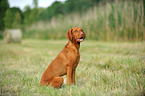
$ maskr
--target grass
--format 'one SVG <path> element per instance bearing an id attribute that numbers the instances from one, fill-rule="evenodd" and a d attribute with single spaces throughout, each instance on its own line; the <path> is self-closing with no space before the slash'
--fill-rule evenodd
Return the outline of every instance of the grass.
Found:
<path id="1" fill-rule="evenodd" d="M 70 28 L 75 27 L 82 27 L 87 35 L 87 38 L 92 40 L 107 41 L 144 41 L 145 39 L 145 35 L 144 28 L 145 30 L 144 15 L 144 9 L 143 0 L 136 1 L 130 0 L 125 0 L 127 1 L 121 0 L 116 0 L 115 2 L 111 3 L 108 2 L 104 4 L 100 3 L 99 5 L 94 7 L 90 9 L 85 12 L 79 13 L 73 13 L 63 16 L 60 18 L 53 18 L 49 21 L 40 21 L 31 25 L 26 28 L 25 29 L 24 34 L 24 38 L 28 38 L 47 39 L 64 39 L 65 37 L 64 33 L 65 34 Z"/>
<path id="2" fill-rule="evenodd" d="M 67 40 L 29 40 L 23 40 L 22 44 L 7 44 L 0 40 L 0 95 L 8 96 L 12 96 L 16 95 L 21 96 L 35 96 L 33 95 L 42 96 L 69 96 L 67 95 L 74 96 L 117 96 L 121 95 L 130 96 L 145 95 L 145 81 L 145 42 L 129 42 L 131 43 L 123 42 L 108 42 L 86 41 L 82 42 L 80 50 L 81 54 L 81 59 L 77 68 L 76 75 L 76 86 L 72 85 L 68 87 L 65 82 L 62 88 L 56 89 L 52 88 L 48 86 L 42 87 L 39 86 L 40 77 L 49 64 L 63 48 L 67 42 Z M 66 79 L 66 76 L 63 77 Z"/>

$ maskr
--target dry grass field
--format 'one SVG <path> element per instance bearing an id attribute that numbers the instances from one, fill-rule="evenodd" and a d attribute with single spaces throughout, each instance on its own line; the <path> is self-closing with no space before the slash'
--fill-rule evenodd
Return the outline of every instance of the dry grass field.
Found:
<path id="1" fill-rule="evenodd" d="M 6 44 L 1 39 L 0 44 L 0 96 L 12 96 L 16 95 L 21 96 L 35 96 L 33 95 L 40 96 L 137 96 L 139 95 L 144 96 L 145 94 L 145 65 L 145 42 L 108 42 L 86 41 L 82 42 L 80 50 L 81 54 L 81 59 L 79 64 L 77 68 L 76 77 L 76 86 L 72 85 L 68 87 L 65 82 L 62 88 L 56 89 L 52 88 L 48 86 L 42 87 L 39 86 L 40 77 L 49 64 L 63 48 L 67 42 L 67 40 L 23 40 L 22 44 Z M 66 76 L 63 77 L 66 78 Z"/>

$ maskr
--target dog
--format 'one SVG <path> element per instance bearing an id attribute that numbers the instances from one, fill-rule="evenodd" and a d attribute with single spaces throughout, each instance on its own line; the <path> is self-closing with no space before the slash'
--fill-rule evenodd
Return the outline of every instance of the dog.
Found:
<path id="1" fill-rule="evenodd" d="M 47 68 L 42 75 L 40 82 L 40 85 L 43 86 L 50 85 L 55 88 L 60 88 L 63 83 L 63 77 L 61 76 L 66 75 L 67 75 L 67 85 L 69 86 L 70 84 L 74 84 L 75 86 L 75 76 L 76 68 L 79 62 L 80 58 L 80 51 L 79 53 L 80 44 L 86 37 L 86 35 L 83 30 L 83 29 L 78 27 L 74 27 L 74 28 L 69 29 L 66 35 L 66 38 L 70 39 L 69 40 L 65 47 L 63 49 L 57 56 L 50 64 Z"/>

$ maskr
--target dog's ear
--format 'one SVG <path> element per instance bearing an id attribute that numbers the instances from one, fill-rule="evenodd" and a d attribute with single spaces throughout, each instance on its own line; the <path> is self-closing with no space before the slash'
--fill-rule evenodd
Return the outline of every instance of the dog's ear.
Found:
<path id="1" fill-rule="evenodd" d="M 71 42 L 72 38 L 72 29 L 69 29 L 66 35 L 66 39 L 67 37 Z"/>

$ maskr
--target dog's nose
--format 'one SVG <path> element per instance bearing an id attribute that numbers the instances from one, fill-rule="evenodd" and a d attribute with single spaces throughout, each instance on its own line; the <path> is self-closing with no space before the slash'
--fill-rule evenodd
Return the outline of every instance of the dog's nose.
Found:
<path id="1" fill-rule="evenodd" d="M 83 35 L 84 34 L 81 30 L 81 35 Z"/>

